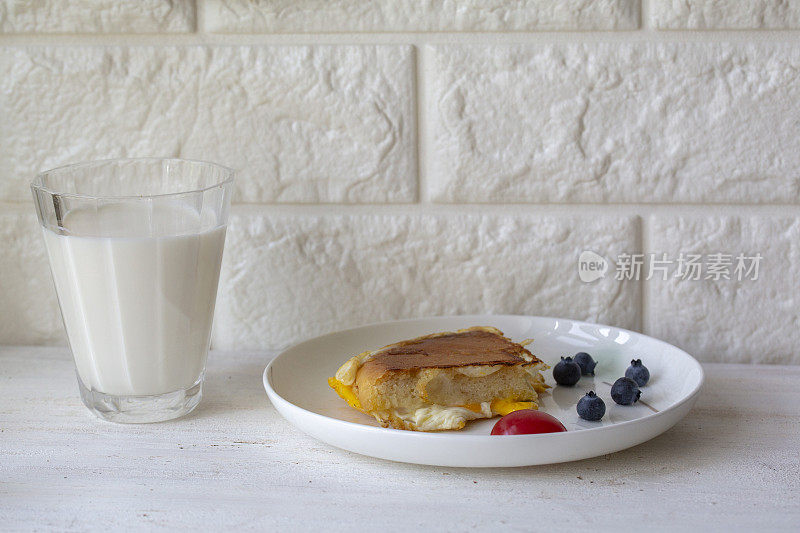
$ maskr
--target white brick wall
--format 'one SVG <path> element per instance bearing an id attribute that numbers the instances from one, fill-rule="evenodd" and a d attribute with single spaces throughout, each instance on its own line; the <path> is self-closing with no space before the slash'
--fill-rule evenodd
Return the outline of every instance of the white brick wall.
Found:
<path id="1" fill-rule="evenodd" d="M 788 216 L 693 215 L 689 216 L 652 216 L 649 234 L 650 250 L 675 256 L 679 253 L 761 253 L 765 259 L 758 281 L 743 283 L 724 280 L 678 281 L 675 277 L 665 282 L 656 277 L 646 284 L 650 305 L 648 330 L 656 336 L 670 339 L 694 353 L 705 354 L 707 360 L 735 362 L 782 363 L 800 364 L 797 331 L 800 321 L 800 292 L 797 287 L 800 276 L 800 218 Z"/>
<path id="2" fill-rule="evenodd" d="M 527 31 L 547 30 L 632 29 L 639 24 L 639 2 L 635 0 L 437 0 L 343 0 L 332 2 L 320 0 L 208 0 L 203 2 L 207 30 L 215 32 L 260 32 L 289 33 L 367 31 L 385 32 L 436 31 Z"/>
<path id="3" fill-rule="evenodd" d="M 617 43 L 508 46 L 440 46 L 431 51 L 435 77 L 429 110 L 433 126 L 431 192 L 435 200 L 450 202 L 626 202 L 735 203 L 792 202 L 797 194 L 800 154 L 796 149 L 800 108 L 786 103 L 800 101 L 800 47 L 782 44 L 652 43 Z"/>
<path id="4" fill-rule="evenodd" d="M 181 0 L 0 0 L 0 33 L 68 33 L 72 32 L 99 33 L 147 33 L 170 32 L 192 32 L 195 28 L 195 2 Z"/>
<path id="5" fill-rule="evenodd" d="M 638 328 L 639 284 L 604 279 L 587 288 L 575 274 L 573 258 L 591 246 L 614 253 L 637 250 L 638 218 L 632 217 L 543 216 L 529 210 L 512 215 L 487 213 L 453 214 L 405 208 L 388 212 L 384 209 L 362 208 L 343 215 L 339 209 L 315 214 L 271 213 L 271 207 L 241 210 L 231 221 L 219 298 L 215 337 L 219 345 L 234 345 L 252 348 L 283 344 L 338 328 L 391 319 L 448 314 L 499 313 L 539 314 L 556 316 L 575 315 L 594 321 Z M 572 303 L 581 299 L 580 309 Z"/>
<path id="6" fill-rule="evenodd" d="M 372 321 L 435 314 L 492 312 L 561 315 L 638 329 L 682 346 L 703 360 L 800 363 L 800 203 L 800 1 L 631 0 L 431 0 L 264 0 L 32 1 L 0 0 L 0 344 L 61 344 L 65 342 L 27 184 L 38 170 L 86 159 L 148 155 L 211 159 L 240 169 L 215 319 L 214 344 L 220 348 L 274 348 L 326 331 Z M 581 283 L 576 262 L 582 250 L 592 250 L 614 260 L 620 253 L 762 253 L 759 280 L 682 280 L 616 281 L 612 271 L 594 283 Z"/>
<path id="7" fill-rule="evenodd" d="M 773 29 L 800 28 L 800 2 L 796 0 L 651 0 L 652 19 L 655 27 L 662 29 Z"/>
<path id="8" fill-rule="evenodd" d="M 23 201 L 30 197 L 26 184 L 35 171 L 56 166 L 64 161 L 153 155 L 222 161 L 239 170 L 236 200 L 246 202 L 410 202 L 416 198 L 415 118 L 413 82 L 413 50 L 408 46 L 287 46 L 211 47 L 185 46 L 150 47 L 38 46 L 34 47 L 8 47 L 0 51 L 0 92 L 0 115 L 14 131 L 7 134 L 0 148 L 0 166 L 9 176 L 0 182 L 0 200 Z"/>

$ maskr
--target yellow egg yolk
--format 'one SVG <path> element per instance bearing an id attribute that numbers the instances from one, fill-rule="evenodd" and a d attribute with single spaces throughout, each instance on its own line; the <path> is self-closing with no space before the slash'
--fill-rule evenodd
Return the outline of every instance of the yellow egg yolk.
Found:
<path id="1" fill-rule="evenodd" d="M 352 407 L 361 410 L 361 404 L 353 391 L 351 386 L 348 386 L 342 383 L 335 378 L 332 377 L 328 379 L 328 383 L 337 393 L 343 399 Z"/>
<path id="2" fill-rule="evenodd" d="M 512 412 L 523 409 L 533 409 L 537 407 L 534 402 L 499 400 L 500 399 L 491 401 L 491 408 L 492 412 L 504 416 Z M 482 411 L 480 404 L 474 403 L 464 405 L 463 407 L 478 413 Z"/>
<path id="3" fill-rule="evenodd" d="M 497 413 L 502 416 L 504 416 L 512 412 L 523 409 L 534 409 L 538 408 L 535 402 L 526 401 L 493 400 L 491 406 L 492 411 Z"/>

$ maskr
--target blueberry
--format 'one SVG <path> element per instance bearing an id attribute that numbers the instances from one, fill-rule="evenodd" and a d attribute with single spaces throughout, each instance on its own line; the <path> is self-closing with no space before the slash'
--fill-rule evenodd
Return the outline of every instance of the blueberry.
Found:
<path id="1" fill-rule="evenodd" d="M 555 380 L 559 385 L 572 386 L 578 382 L 581 376 L 581 371 L 580 366 L 569 357 L 562 357 L 560 362 L 556 364 L 553 370 L 553 376 Z"/>
<path id="2" fill-rule="evenodd" d="M 646 385 L 650 378 L 649 370 L 643 365 L 641 359 L 631 360 L 631 364 L 625 372 L 625 376 L 635 381 L 640 388 Z"/>
<path id="3" fill-rule="evenodd" d="M 584 352 L 580 352 L 575 354 L 573 360 L 580 366 L 582 375 L 594 375 L 594 369 L 597 363 L 593 359 L 588 353 Z"/>
<path id="4" fill-rule="evenodd" d="M 611 389 L 611 395 L 613 400 L 620 405 L 631 405 L 640 399 L 641 392 L 635 381 L 627 377 L 621 377 L 614 383 Z"/>
<path id="5" fill-rule="evenodd" d="M 580 399 L 577 405 L 577 411 L 580 417 L 581 418 L 588 421 L 597 421 L 601 420 L 605 413 L 606 409 L 604 401 L 595 394 L 594 391 L 589 391 L 584 397 Z"/>

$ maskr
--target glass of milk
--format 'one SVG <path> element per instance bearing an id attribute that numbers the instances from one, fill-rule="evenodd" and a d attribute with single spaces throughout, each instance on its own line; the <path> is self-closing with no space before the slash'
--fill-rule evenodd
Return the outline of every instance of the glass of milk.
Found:
<path id="1" fill-rule="evenodd" d="M 195 409 L 201 397 L 233 181 L 233 170 L 215 164 L 177 159 L 125 159 L 82 163 L 51 170 L 38 175 L 31 185 L 66 332 L 75 362 L 81 397 L 86 406 L 102 419 L 118 422 L 155 422 L 179 417 Z"/>

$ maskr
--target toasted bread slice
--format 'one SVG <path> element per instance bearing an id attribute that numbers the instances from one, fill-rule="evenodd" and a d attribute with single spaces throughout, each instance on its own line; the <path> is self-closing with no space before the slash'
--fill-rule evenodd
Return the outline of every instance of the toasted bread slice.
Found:
<path id="1" fill-rule="evenodd" d="M 453 332 L 438 333 L 396 343 L 377 350 L 360 354 L 348 360 L 328 382 L 351 406 L 375 417 L 384 427 L 424 431 L 462 429 L 468 420 L 491 417 L 524 408 L 537 408 L 538 393 L 547 390 L 540 370 L 548 367 L 521 345 L 505 337 L 501 331 L 490 327 L 474 327 Z"/>

